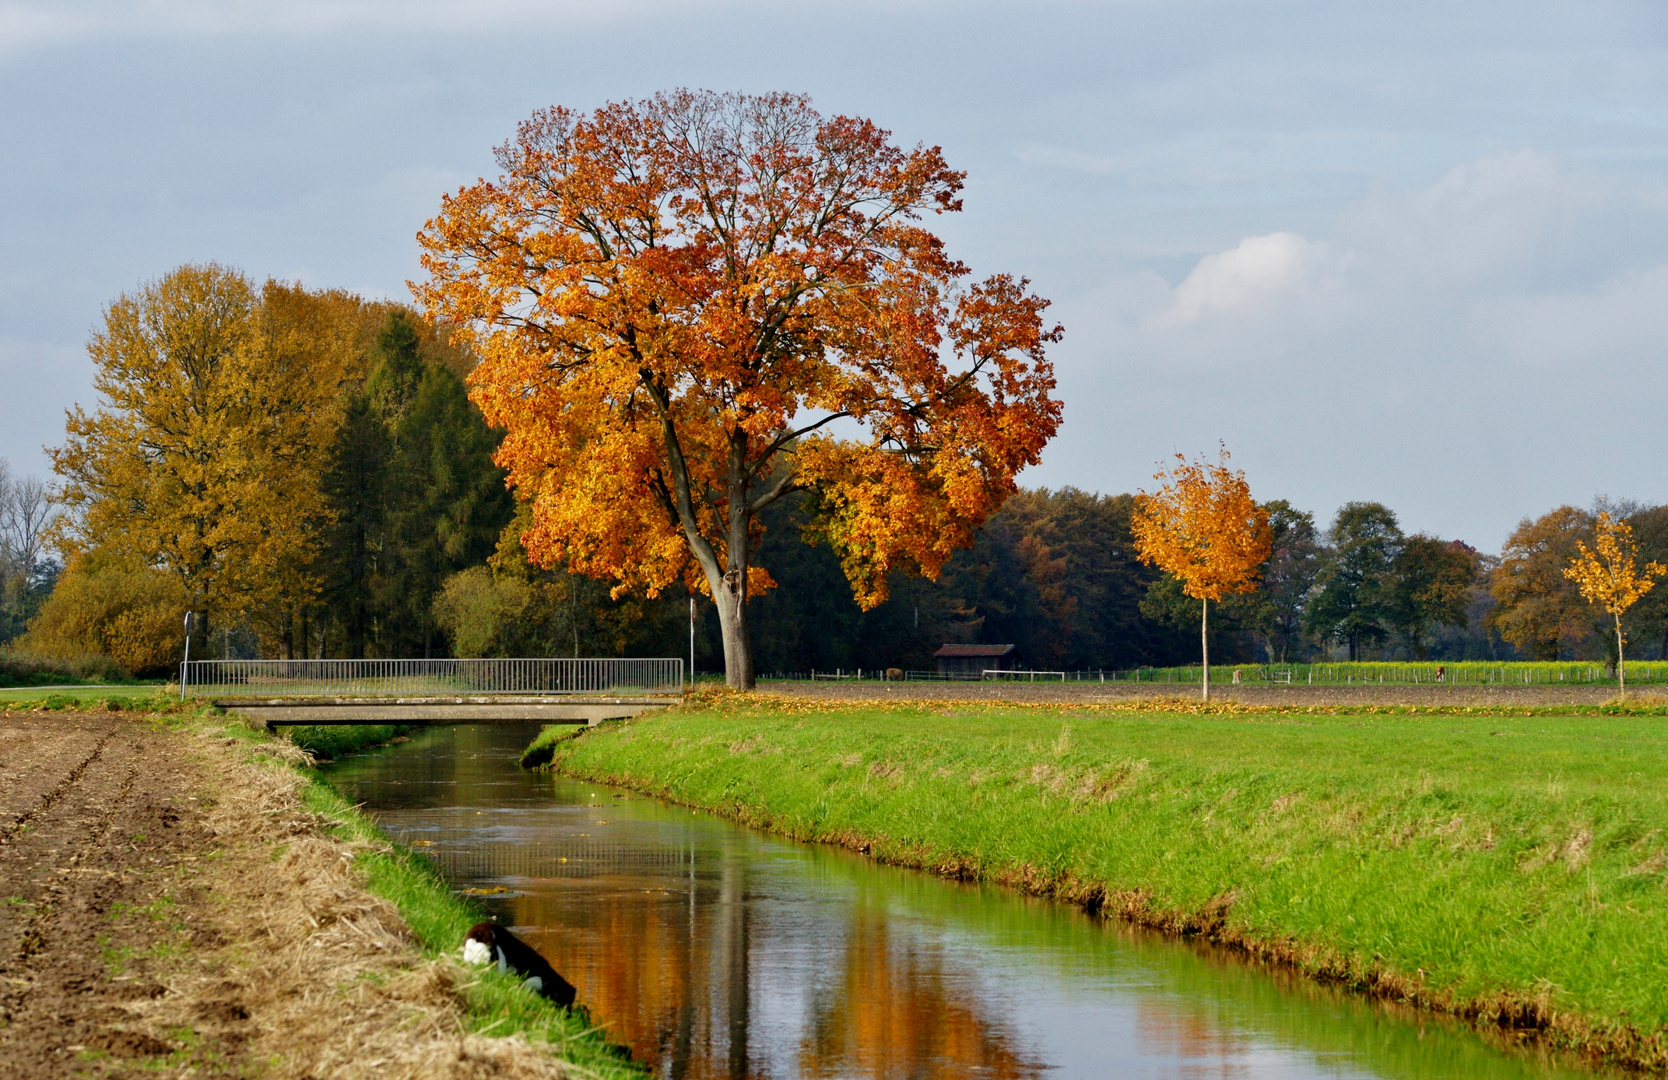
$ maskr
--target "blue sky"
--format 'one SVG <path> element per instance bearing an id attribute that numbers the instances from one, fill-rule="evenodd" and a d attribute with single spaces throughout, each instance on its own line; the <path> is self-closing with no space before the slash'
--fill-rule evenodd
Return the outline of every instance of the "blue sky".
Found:
<path id="1" fill-rule="evenodd" d="M 558 103 L 582 108 L 675 86 L 808 92 L 822 111 L 867 115 L 908 143 L 938 144 L 969 177 L 965 211 L 940 230 L 975 271 L 1027 274 L 1068 332 L 1056 351 L 1066 423 L 1025 484 L 1133 491 L 1170 452 L 1206 453 L 1225 440 L 1260 498 L 1284 497 L 1326 519 L 1347 499 L 1383 500 L 1414 528 L 1495 550 L 1519 518 L 1598 495 L 1668 502 L 1668 4 L 1654 3 L 1151 3 L 1051 4 L 481 3 L 0 3 L 0 378 L 0 453 L 22 472 L 46 473 L 40 446 L 61 440 L 63 409 L 93 399 L 84 342 L 109 300 L 184 261 L 214 260 L 267 276 L 402 298 L 417 269 L 414 235 L 444 192 L 492 171 L 490 152 L 535 108 Z"/>

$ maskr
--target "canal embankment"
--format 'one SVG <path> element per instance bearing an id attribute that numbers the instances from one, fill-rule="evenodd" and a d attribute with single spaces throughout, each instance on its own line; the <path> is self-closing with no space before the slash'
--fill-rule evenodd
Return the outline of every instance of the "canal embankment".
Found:
<path id="1" fill-rule="evenodd" d="M 198 1075 L 457 1077 L 557 1077 L 642 1075 L 577 1012 L 555 1009 L 498 972 L 465 967 L 453 957 L 465 929 L 480 915 L 419 857 L 397 847 L 321 782 L 297 746 L 201 710 L 149 715 L 110 702 L 96 711 L 9 710 L 0 719 L 0 894 L 6 897 L 0 947 L 0 1058 L 28 1066 L 24 1075 Z"/>
<path id="2" fill-rule="evenodd" d="M 664 715 L 585 731 L 547 730 L 528 756 L 574 776 L 629 788 L 801 840 L 838 844 L 887 862 L 1056 897 L 1135 923 L 1208 940 L 1315 979 L 1462 1018 L 1506 1037 L 1535 1040 L 1646 1070 L 1668 1067 L 1668 723 L 1648 704 L 1611 716 L 1511 707 L 1452 712 L 1422 708 L 1196 706 L 1190 703 L 1017 704 L 983 701 L 865 701 L 713 696 Z"/>

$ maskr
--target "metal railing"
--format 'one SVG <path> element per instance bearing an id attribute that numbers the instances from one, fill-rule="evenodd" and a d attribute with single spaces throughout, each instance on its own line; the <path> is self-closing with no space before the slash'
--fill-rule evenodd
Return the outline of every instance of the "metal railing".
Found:
<path id="1" fill-rule="evenodd" d="M 1006 680 L 1021 680 L 1034 682 L 1038 676 L 1042 676 L 1046 679 L 1057 679 L 1062 682 L 1066 681 L 1067 673 L 1063 671 L 1052 671 L 1021 669 L 982 669 L 980 676 L 981 681 Z"/>
<path id="2" fill-rule="evenodd" d="M 683 659 L 623 659 L 533 658 L 527 659 L 229 660 L 192 660 L 181 664 L 180 683 L 182 700 L 188 693 L 209 696 L 428 696 L 609 694 L 618 695 L 681 693 L 684 687 Z"/>

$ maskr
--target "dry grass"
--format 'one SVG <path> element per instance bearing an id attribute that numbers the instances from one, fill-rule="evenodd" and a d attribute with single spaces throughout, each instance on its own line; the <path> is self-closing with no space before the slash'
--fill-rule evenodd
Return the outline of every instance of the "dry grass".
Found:
<path id="1" fill-rule="evenodd" d="M 329 823 L 303 809 L 298 794 L 302 779 L 279 762 L 302 762 L 305 752 L 286 743 L 251 744 L 209 731 L 197 743 L 202 762 L 216 779 L 206 824 L 221 845 L 217 853 L 194 864 L 199 886 L 209 889 L 212 929 L 169 981 L 166 994 L 127 1005 L 140 1028 L 161 1039 L 191 1030 L 199 1041 L 222 1048 L 205 1056 L 240 1072 L 239 1063 L 261 1062 L 260 1074 L 274 1080 L 384 1078 L 558 1077 L 583 1073 L 554 1059 L 549 1050 L 517 1038 L 491 1038 L 466 1032 L 459 990 L 470 973 L 457 962 L 425 960 L 394 906 L 366 891 L 354 862 L 370 845 L 335 840 L 322 827 Z"/>

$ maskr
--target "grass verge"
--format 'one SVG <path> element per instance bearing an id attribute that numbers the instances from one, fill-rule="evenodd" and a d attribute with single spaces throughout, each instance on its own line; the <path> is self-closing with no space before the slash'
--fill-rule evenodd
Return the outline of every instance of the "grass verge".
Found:
<path id="1" fill-rule="evenodd" d="M 935 702 L 843 703 L 797 698 L 714 696 L 669 714 L 599 727 L 581 735 L 548 729 L 528 752 L 564 772 L 653 794 L 800 839 L 843 844 L 888 862 L 1024 888 L 1172 932 L 1200 935 L 1310 975 L 1619 1063 L 1654 1070 L 1668 1065 L 1668 726 L 1648 704 L 1631 715 L 1522 715 L 1524 709 L 1451 714 L 1423 710 L 1237 707 L 1213 712 L 1189 704 L 1044 707 Z"/>
<path id="2" fill-rule="evenodd" d="M 329 822 L 325 831 L 338 840 L 363 845 L 354 861 L 369 892 L 393 904 L 429 960 L 457 952 L 469 927 L 487 917 L 483 909 L 456 894 L 437 868 L 426 858 L 394 843 L 372 820 L 346 801 L 311 768 L 290 763 L 302 780 L 298 794 L 304 808 Z M 618 1080 L 639 1080 L 644 1074 L 624 1049 L 609 1042 L 583 1008 L 561 1009 L 521 986 L 519 978 L 485 968 L 472 970 L 472 977 L 460 986 L 468 1029 L 475 1034 L 497 1037 L 519 1036 L 528 1041 L 543 1044 L 576 1076 Z M 271 742 L 274 737 L 203 708 L 196 713 L 202 722 L 218 725 L 224 735 L 250 743 Z M 339 750 L 386 741 L 387 734 L 379 727 L 334 727 L 317 729 L 331 733 Z"/>
<path id="3" fill-rule="evenodd" d="M 297 725 L 284 727 L 282 736 L 308 752 L 316 759 L 321 761 L 334 759 L 351 752 L 388 743 L 413 729 L 413 725 Z"/>
<path id="4" fill-rule="evenodd" d="M 0 709 L 82 709 L 114 701 L 120 706 L 159 712 L 180 711 L 179 698 L 168 695 L 161 683 L 140 683 L 127 685 L 89 684 L 84 686 L 18 687 L 0 688 Z"/>

